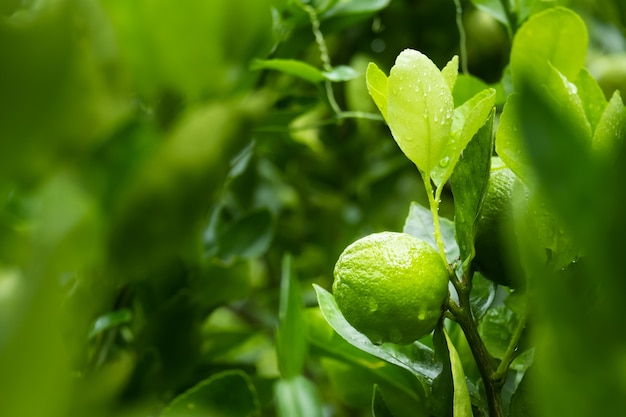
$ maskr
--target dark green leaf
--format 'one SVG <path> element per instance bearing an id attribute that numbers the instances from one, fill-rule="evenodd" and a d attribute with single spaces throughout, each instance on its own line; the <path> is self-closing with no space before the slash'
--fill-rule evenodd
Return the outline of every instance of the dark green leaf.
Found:
<path id="1" fill-rule="evenodd" d="M 372 417 L 393 417 L 383 398 L 382 394 L 379 389 L 377 385 L 374 385 L 372 400 Z"/>
<path id="2" fill-rule="evenodd" d="M 202 417 L 209 416 L 232 417 L 255 417 L 260 411 L 256 391 L 249 378 L 246 374 L 240 371 L 227 371 L 214 375 L 199 383 L 174 399 L 162 413 L 160 417 Z"/>
<path id="3" fill-rule="evenodd" d="M 455 204 L 455 222 L 454 222 L 456 238 L 459 247 L 461 259 L 464 265 L 469 265 L 474 256 L 475 223 L 488 185 L 490 172 L 491 156 L 494 142 L 493 129 L 493 123 L 494 111 L 489 118 L 476 134 L 464 150 L 462 157 L 457 164 L 450 180 Z"/>
<path id="4" fill-rule="evenodd" d="M 304 417 L 323 417 L 322 407 L 316 387 L 307 379 L 303 376 L 299 375 L 292 378 L 286 379 L 281 379 L 275 383 L 275 391 L 277 407 L 277 415 L 280 417 L 291 417 L 295 416 Z"/>
<path id="5" fill-rule="evenodd" d="M 444 332 L 442 320 L 435 329 L 433 337 L 433 343 L 435 351 L 435 358 L 444 365 L 442 371 L 433 382 L 432 386 L 433 396 L 433 410 L 435 415 L 442 417 L 453 417 L 454 384 L 451 366 L 449 349 Z"/>
<path id="6" fill-rule="evenodd" d="M 218 256 L 226 259 L 230 259 L 234 257 L 249 258 L 253 258 L 261 255 L 265 253 L 269 247 L 272 241 L 274 233 L 274 223 L 272 215 L 267 209 L 259 209 L 248 214 L 239 219 L 225 229 L 219 239 L 218 246 L 219 244 Z"/>
<path id="7" fill-rule="evenodd" d="M 482 319 L 479 324 L 479 332 L 487 349 L 492 356 L 498 359 L 502 359 L 505 353 L 519 321 L 519 316 L 506 306 L 502 305 L 497 307 L 490 309 Z"/>
<path id="8" fill-rule="evenodd" d="M 473 315 L 476 320 L 480 320 L 489 309 L 495 298 L 497 286 L 495 283 L 487 279 L 481 274 L 478 272 L 474 272 L 472 280 L 472 289 L 470 295 L 470 305 Z"/>
<path id="9" fill-rule="evenodd" d="M 403 228 L 403 232 L 421 239 L 430 244 L 433 248 L 437 249 L 437 245 L 434 236 L 434 226 L 432 214 L 428 209 L 415 202 L 412 202 Z M 440 217 L 440 227 L 443 241 L 448 262 L 451 263 L 459 258 L 459 248 L 456 242 L 455 237 L 454 223 L 448 219 Z"/>
<path id="10" fill-rule="evenodd" d="M 283 378 L 293 378 L 302 372 L 307 352 L 307 329 L 303 311 L 301 292 L 294 269 L 291 255 L 287 254 L 283 256 L 282 267 L 282 273 L 280 293 L 279 320 L 279 325 L 276 336 L 276 346 L 279 369 Z"/>
<path id="11" fill-rule="evenodd" d="M 326 320 L 338 334 L 351 344 L 359 349 L 371 354 L 388 362 L 394 364 L 410 371 L 419 377 L 428 380 L 434 379 L 440 373 L 440 367 L 437 363 L 433 362 L 433 350 L 419 342 L 404 346 L 387 343 L 380 345 L 374 345 L 367 337 L 356 330 L 346 321 L 338 307 L 332 295 L 321 287 L 314 285 L 317 295 L 320 308 Z"/>

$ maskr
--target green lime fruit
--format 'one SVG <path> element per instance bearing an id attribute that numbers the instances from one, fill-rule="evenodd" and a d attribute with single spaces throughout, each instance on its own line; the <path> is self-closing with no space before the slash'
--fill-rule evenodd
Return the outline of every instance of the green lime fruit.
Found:
<path id="1" fill-rule="evenodd" d="M 384 232 L 372 234 L 360 239 L 348 246 L 340 256 L 335 266 L 334 273 L 333 293 L 339 308 L 348 322 L 356 329 L 365 335 L 375 344 L 390 342 L 398 344 L 409 344 L 431 332 L 442 315 L 444 303 L 448 294 L 448 273 L 446 265 L 436 250 L 422 240 L 405 233 Z"/>
<path id="2" fill-rule="evenodd" d="M 512 246 L 515 242 L 512 238 L 514 233 L 513 220 L 513 186 L 516 180 L 515 174 L 497 157 L 492 157 L 491 169 L 488 187 L 476 225 L 475 248 L 476 253 L 472 263 L 473 268 L 490 280 L 496 283 L 514 288 L 519 287 L 518 274 L 514 271 L 520 271 L 519 260 L 510 254 L 517 253 Z"/>

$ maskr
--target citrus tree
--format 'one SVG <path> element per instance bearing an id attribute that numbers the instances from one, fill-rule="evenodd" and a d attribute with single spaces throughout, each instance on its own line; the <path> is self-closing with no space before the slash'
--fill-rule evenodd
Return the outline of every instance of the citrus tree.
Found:
<path id="1" fill-rule="evenodd" d="M 626 135 L 625 84 L 626 10 L 621 0 L 518 0 L 223 0 L 178 2 L 171 0 L 6 0 L 0 8 L 0 416 L 221 416 L 340 417 L 621 415 L 626 384 L 622 252 Z"/>

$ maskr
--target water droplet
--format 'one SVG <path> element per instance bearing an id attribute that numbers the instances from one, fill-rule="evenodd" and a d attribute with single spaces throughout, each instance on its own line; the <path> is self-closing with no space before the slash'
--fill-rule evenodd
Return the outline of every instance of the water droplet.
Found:
<path id="1" fill-rule="evenodd" d="M 449 165 L 450 159 L 450 158 L 446 156 L 439 162 L 439 165 L 443 168 L 447 167 Z"/>

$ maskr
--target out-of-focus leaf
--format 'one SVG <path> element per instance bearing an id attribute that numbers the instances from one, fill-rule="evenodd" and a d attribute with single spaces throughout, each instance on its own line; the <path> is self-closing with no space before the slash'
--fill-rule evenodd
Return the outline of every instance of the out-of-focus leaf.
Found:
<path id="1" fill-rule="evenodd" d="M 374 385 L 372 400 L 372 417 L 393 417 L 383 398 L 382 394 L 379 389 L 377 385 Z"/>
<path id="2" fill-rule="evenodd" d="M 335 82 L 347 81 L 355 78 L 359 75 L 352 67 L 343 65 L 341 66 L 335 66 L 332 70 L 322 72 L 325 79 Z"/>
<path id="3" fill-rule="evenodd" d="M 484 81 L 471 75 L 463 74 L 459 74 L 454 85 L 453 92 L 454 103 L 455 107 L 458 107 L 482 91 L 486 90 L 490 87 Z"/>
<path id="4" fill-rule="evenodd" d="M 322 407 L 316 387 L 307 379 L 303 375 L 299 375 L 292 378 L 286 379 L 281 379 L 276 382 L 274 390 L 276 395 L 277 413 L 278 417 L 290 417 L 294 416 L 309 417 L 323 417 Z"/>
<path id="5" fill-rule="evenodd" d="M 315 289 L 317 293 L 319 305 L 322 312 L 327 321 L 338 334 L 351 344 L 359 349 L 371 354 L 388 362 L 399 366 L 410 371 L 419 377 L 431 380 L 435 378 L 440 371 L 440 366 L 433 361 L 433 350 L 419 342 L 404 346 L 387 343 L 380 345 L 374 345 L 367 337 L 356 330 L 346 321 L 338 307 L 332 295 L 328 292 L 320 287 L 315 285 Z"/>
<path id="6" fill-rule="evenodd" d="M 322 16 L 322 18 L 326 19 L 330 17 L 355 15 L 372 14 L 384 9 L 390 2 L 390 0 L 349 0 L 347 1 L 336 1 L 334 6 L 325 12 Z"/>
<path id="7" fill-rule="evenodd" d="M 517 92 L 522 87 L 525 79 L 544 80 L 549 77 L 550 66 L 554 67 L 569 80 L 575 80 L 585 61 L 588 39 L 586 26 L 580 16 L 568 9 L 561 7 L 555 7 L 531 16 L 519 29 L 515 35 L 513 42 L 510 61 L 513 83 Z"/>
<path id="8" fill-rule="evenodd" d="M 429 243 L 433 248 L 437 249 L 437 245 L 434 236 L 434 226 L 432 214 L 430 210 L 415 202 L 412 202 L 403 228 L 403 232 L 421 239 Z M 459 248 L 455 239 L 455 231 L 453 222 L 445 218 L 440 218 L 440 227 L 446 255 L 446 258 L 449 263 L 452 263 L 459 258 Z"/>
<path id="9" fill-rule="evenodd" d="M 161 414 L 160 417 L 196 417 L 213 416 L 236 417 L 252 417 L 260 413 L 260 407 L 255 389 L 248 376 L 243 371 L 226 371 L 212 376 L 196 385 L 174 399 Z"/>
<path id="10" fill-rule="evenodd" d="M 282 377 L 287 379 L 295 377 L 302 372 L 307 352 L 307 328 L 303 312 L 301 292 L 295 272 L 291 255 L 287 254 L 283 256 L 280 295 L 279 318 L 279 326 L 276 335 L 276 347 L 279 367 Z"/>
<path id="11" fill-rule="evenodd" d="M 433 411 L 435 415 L 443 417 L 453 417 L 454 397 L 454 382 L 451 368 L 450 355 L 443 326 L 443 322 L 439 322 L 435 329 L 433 337 L 433 343 L 435 352 L 435 356 L 438 361 L 442 363 L 442 371 L 433 382 L 432 386 L 433 398 Z"/>
<path id="12" fill-rule="evenodd" d="M 474 256 L 475 223 L 485 194 L 488 186 L 490 172 L 491 156 L 494 142 L 493 127 L 493 110 L 490 118 L 480 129 L 466 147 L 451 177 L 451 186 L 454 197 L 455 207 L 455 218 L 454 223 L 456 240 L 459 247 L 461 261 L 468 266 Z"/>
<path id="13" fill-rule="evenodd" d="M 326 76 L 321 70 L 303 61 L 287 59 L 273 59 L 269 60 L 254 60 L 251 67 L 253 70 L 268 69 L 275 70 L 294 76 L 301 78 L 312 83 L 318 83 L 324 80 Z"/>
<path id="14" fill-rule="evenodd" d="M 453 405 L 453 417 L 471 417 L 473 416 L 469 392 L 464 373 L 462 364 L 458 354 L 452 342 L 444 330 L 444 334 L 448 349 L 454 388 Z"/>
<path id="15" fill-rule="evenodd" d="M 274 233 L 274 224 L 272 214 L 266 209 L 258 209 L 242 217 L 226 228 L 218 238 L 218 256 L 226 259 L 230 259 L 235 257 L 246 258 L 252 258 L 257 257 L 265 253 L 269 247 L 272 241 Z"/>
<path id="16" fill-rule="evenodd" d="M 132 312 L 128 309 L 122 309 L 107 313 L 101 316 L 94 322 L 92 327 L 89 333 L 89 338 L 92 338 L 105 331 L 110 329 L 124 324 L 128 324 L 132 319 Z"/>
<path id="17" fill-rule="evenodd" d="M 471 0 L 472 3 L 479 9 L 487 13 L 510 29 L 510 23 L 507 18 L 506 13 L 500 0 Z"/>

